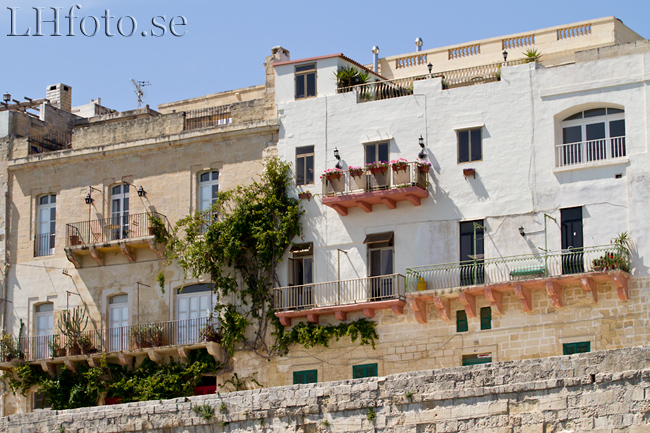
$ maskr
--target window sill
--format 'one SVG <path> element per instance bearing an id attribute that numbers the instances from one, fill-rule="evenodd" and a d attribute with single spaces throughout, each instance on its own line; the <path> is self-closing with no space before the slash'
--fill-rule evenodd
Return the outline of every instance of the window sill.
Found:
<path id="1" fill-rule="evenodd" d="M 578 164 L 570 165 L 561 167 L 557 167 L 553 169 L 553 173 L 560 173 L 578 170 L 611 166 L 620 165 L 624 165 L 629 163 L 629 157 L 625 157 L 619 158 Z"/>

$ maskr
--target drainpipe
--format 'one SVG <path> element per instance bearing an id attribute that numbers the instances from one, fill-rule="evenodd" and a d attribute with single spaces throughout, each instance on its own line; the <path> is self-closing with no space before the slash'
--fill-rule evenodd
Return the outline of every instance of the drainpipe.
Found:
<path id="1" fill-rule="evenodd" d="M 6 334 L 7 326 L 7 320 L 6 322 L 8 300 L 7 299 L 7 289 L 8 285 L 7 282 L 9 265 L 8 260 L 8 228 L 10 227 L 9 214 L 10 216 L 9 207 L 9 192 L 7 188 L 4 195 L 5 207 L 5 230 L 3 242 L 4 252 L 2 259 L 4 262 L 2 292 L 3 306 L 2 329 Z"/>
<path id="2" fill-rule="evenodd" d="M 420 52 L 422 50 L 423 40 L 419 37 L 418 36 L 415 40 L 416 50 L 416 52 Z"/>
<path id="3" fill-rule="evenodd" d="M 378 71 L 378 55 L 380 51 L 379 47 L 375 45 L 372 49 L 373 57 L 373 70 L 376 74 Z"/>

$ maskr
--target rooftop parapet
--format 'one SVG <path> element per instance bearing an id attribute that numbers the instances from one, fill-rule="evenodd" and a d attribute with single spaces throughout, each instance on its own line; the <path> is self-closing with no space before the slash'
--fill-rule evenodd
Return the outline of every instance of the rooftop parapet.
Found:
<path id="1" fill-rule="evenodd" d="M 576 23 L 486 39 L 378 59 L 379 74 L 388 79 L 405 78 L 429 73 L 428 64 L 432 65 L 432 73 L 472 67 L 503 61 L 503 51 L 508 51 L 507 60 L 518 60 L 526 57 L 524 53 L 527 49 L 535 49 L 542 54 L 541 63 L 547 67 L 575 61 L 575 52 L 595 48 L 609 46 L 643 40 L 645 39 L 630 29 L 614 16 Z"/>

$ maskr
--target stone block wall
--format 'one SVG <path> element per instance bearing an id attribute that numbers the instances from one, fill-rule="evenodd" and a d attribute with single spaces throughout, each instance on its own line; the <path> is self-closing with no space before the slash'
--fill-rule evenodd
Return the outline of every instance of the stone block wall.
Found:
<path id="1" fill-rule="evenodd" d="M 248 391 L 64 411 L 46 411 L 0 418 L 0 430 L 11 433 L 64 431 L 89 433 L 100 432 L 198 433 L 209 432 L 401 432 L 424 433 L 479 431 L 484 433 L 619 432 L 650 432 L 650 345 L 575 355 L 404 373 L 382 377 L 270 388 Z M 213 416 L 202 417 L 194 409 L 212 408 Z"/>

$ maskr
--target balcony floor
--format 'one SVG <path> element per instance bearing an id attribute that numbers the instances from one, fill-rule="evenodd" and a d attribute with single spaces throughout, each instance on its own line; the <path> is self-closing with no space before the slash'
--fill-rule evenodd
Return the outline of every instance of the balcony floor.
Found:
<path id="1" fill-rule="evenodd" d="M 502 297 L 505 292 L 514 292 L 520 302 L 524 312 L 532 312 L 534 308 L 532 304 L 531 290 L 545 289 L 553 306 L 559 310 L 564 307 L 562 292 L 564 287 L 581 285 L 590 297 L 591 303 L 598 303 L 597 282 L 604 282 L 613 283 L 617 290 L 619 299 L 623 301 L 629 300 L 628 289 L 629 273 L 619 270 L 611 270 L 609 271 L 587 272 L 541 278 L 522 279 L 501 283 L 480 285 L 450 289 L 425 290 L 405 293 L 410 306 L 414 310 L 416 318 L 419 323 L 427 323 L 426 302 L 433 301 L 437 307 L 441 319 L 447 321 L 451 320 L 450 307 L 450 299 L 459 299 L 469 317 L 476 317 L 476 296 L 485 296 L 489 302 L 495 314 L 503 314 Z"/>
<path id="2" fill-rule="evenodd" d="M 362 209 L 367 213 L 372 212 L 373 205 L 384 204 L 390 209 L 395 209 L 398 201 L 409 201 L 415 206 L 420 206 L 421 199 L 429 197 L 429 191 L 418 186 L 410 186 L 401 188 L 385 189 L 367 192 L 361 192 L 335 196 L 327 196 L 322 198 L 322 203 L 334 209 L 342 216 L 347 216 L 349 208 L 358 207 Z"/>

